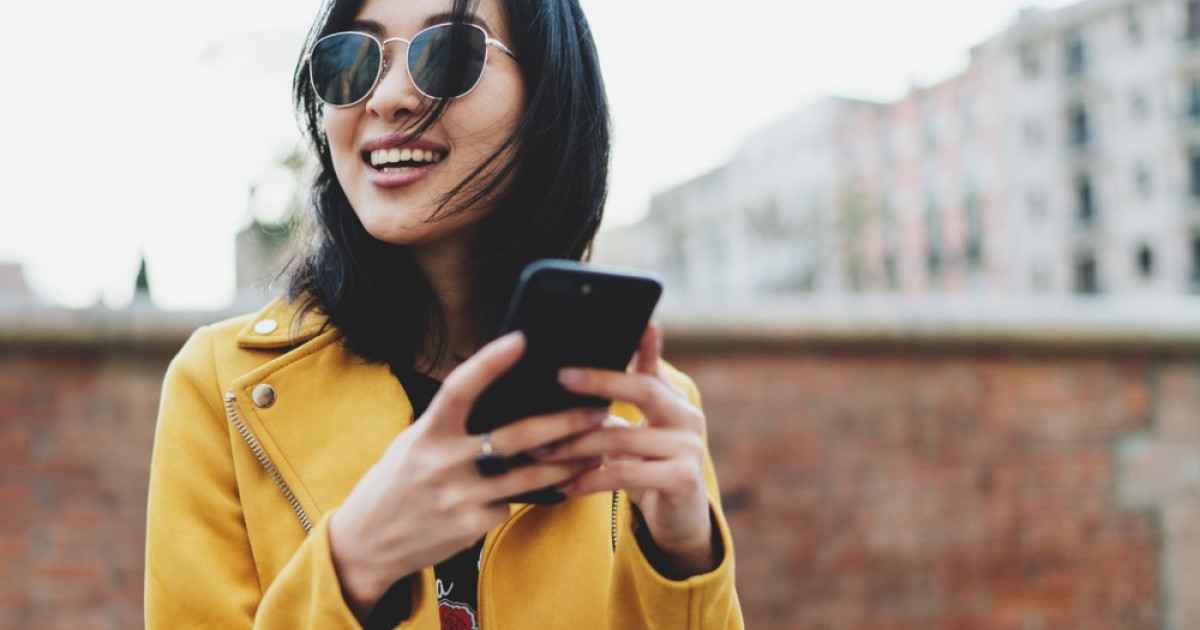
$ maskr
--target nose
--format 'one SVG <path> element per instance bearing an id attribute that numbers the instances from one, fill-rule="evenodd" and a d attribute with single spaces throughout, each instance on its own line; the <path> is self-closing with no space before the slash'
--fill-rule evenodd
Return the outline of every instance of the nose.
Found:
<path id="1" fill-rule="evenodd" d="M 388 122 L 397 122 L 417 115 L 426 104 L 426 98 L 416 88 L 408 76 L 403 46 L 400 50 L 395 50 L 385 65 L 383 73 L 366 103 L 368 111 Z"/>

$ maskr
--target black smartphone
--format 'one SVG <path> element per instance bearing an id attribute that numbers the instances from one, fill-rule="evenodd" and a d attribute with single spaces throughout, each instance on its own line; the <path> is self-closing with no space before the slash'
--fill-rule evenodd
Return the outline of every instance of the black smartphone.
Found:
<path id="1" fill-rule="evenodd" d="M 662 292 L 662 283 L 657 276 L 646 272 L 609 268 L 565 260 L 548 259 L 532 262 L 522 273 L 500 332 L 522 331 L 526 338 L 526 349 L 517 364 L 499 378 L 477 399 L 467 422 L 468 431 L 473 434 L 483 433 L 520 419 L 576 408 L 608 407 L 610 400 L 567 392 L 558 382 L 558 370 L 564 367 L 588 367 L 624 371 L 632 358 Z M 560 503 L 565 497 L 552 487 L 510 498 L 514 503 Z M 511 466 L 530 462 L 529 456 L 519 454 L 509 459 Z"/>

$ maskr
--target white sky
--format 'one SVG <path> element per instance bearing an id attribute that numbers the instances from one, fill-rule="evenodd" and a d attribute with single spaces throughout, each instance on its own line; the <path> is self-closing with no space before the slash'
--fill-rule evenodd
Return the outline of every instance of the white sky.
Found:
<path id="1" fill-rule="evenodd" d="M 247 193 L 253 184 L 268 192 L 254 211 L 270 217 L 280 176 L 274 164 L 299 142 L 290 111 L 290 73 L 318 0 L 210 0 L 185 4 L 143 0 L 62 0 L 11 6 L 0 29 L 1 99 L 6 130 L 0 148 L 0 260 L 24 262 L 28 279 L 45 300 L 67 306 L 128 303 L 140 252 L 148 257 L 154 301 L 166 308 L 213 309 L 233 298 L 233 236 L 252 216 Z M 1004 29 L 1022 3 L 1014 0 L 853 0 L 829 1 L 741 0 L 735 3 L 688 0 L 582 0 L 597 39 L 615 121 L 613 181 L 607 223 L 630 224 L 644 213 L 652 192 L 674 185 L 725 161 L 746 134 L 808 101 L 829 94 L 885 99 L 899 97 L 911 83 L 928 84 L 963 67 L 969 47 Z M 1050 0 L 1042 6 L 1062 6 L 1063 0 Z"/>

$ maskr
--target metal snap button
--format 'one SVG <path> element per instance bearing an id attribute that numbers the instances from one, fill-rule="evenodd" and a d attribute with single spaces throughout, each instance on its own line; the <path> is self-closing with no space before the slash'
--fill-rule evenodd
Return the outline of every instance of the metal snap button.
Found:
<path id="1" fill-rule="evenodd" d="M 257 334 L 266 335 L 271 333 L 278 329 L 278 324 L 276 320 L 271 318 L 267 318 L 257 322 L 254 327 L 254 330 Z"/>
<path id="2" fill-rule="evenodd" d="M 277 394 L 275 389 L 271 386 L 266 384 L 259 384 L 253 389 L 251 398 L 255 405 L 260 408 L 269 408 L 275 403 Z"/>

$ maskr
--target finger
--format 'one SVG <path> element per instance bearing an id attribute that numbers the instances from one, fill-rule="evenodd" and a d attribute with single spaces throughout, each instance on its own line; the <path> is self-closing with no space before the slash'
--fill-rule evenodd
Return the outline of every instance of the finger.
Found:
<path id="1" fill-rule="evenodd" d="M 535 455 L 539 461 L 549 462 L 600 457 L 635 457 L 641 459 L 663 459 L 680 457 L 700 460 L 703 453 L 703 444 L 699 435 L 672 429 L 664 429 L 644 426 L 632 427 L 615 426 L 602 428 L 574 437 Z"/>
<path id="2" fill-rule="evenodd" d="M 482 499 L 489 502 L 502 501 L 512 496 L 543 488 L 562 485 L 577 477 L 584 472 L 600 467 L 602 463 L 598 458 L 586 461 L 580 460 L 567 462 L 545 463 L 535 463 L 514 468 L 503 475 L 487 479 L 487 483 L 482 486 L 483 494 Z"/>
<path id="3" fill-rule="evenodd" d="M 697 463 L 679 459 L 650 461 L 640 460 L 624 460 L 609 462 L 602 467 L 585 470 L 568 482 L 558 486 L 559 491 L 568 496 L 576 496 L 604 491 L 623 490 L 634 492 L 659 491 L 676 498 L 686 498 L 696 493 L 706 492 L 703 480 L 703 472 Z"/>
<path id="4" fill-rule="evenodd" d="M 659 376 L 659 361 L 661 357 L 662 343 L 661 331 L 657 324 L 651 323 L 646 328 L 641 338 L 634 362 L 634 371 L 655 376 Z"/>
<path id="5" fill-rule="evenodd" d="M 644 413 L 649 424 L 660 426 L 673 426 L 698 431 L 703 430 L 703 416 L 690 402 L 668 383 L 661 378 L 639 373 L 632 374 L 613 371 L 582 368 L 560 369 L 559 379 L 564 388 L 573 392 L 632 403 Z"/>
<path id="6" fill-rule="evenodd" d="M 476 399 L 488 386 L 518 361 L 524 349 L 525 339 L 522 333 L 518 331 L 500 337 L 485 346 L 450 373 L 429 406 L 430 425 L 435 429 L 465 433 L 466 419 Z"/>
<path id="7" fill-rule="evenodd" d="M 600 426 L 609 416 L 608 408 L 574 409 L 567 411 L 524 419 L 497 429 L 490 433 L 490 438 L 494 448 L 507 455 L 511 455 L 545 446 Z"/>

